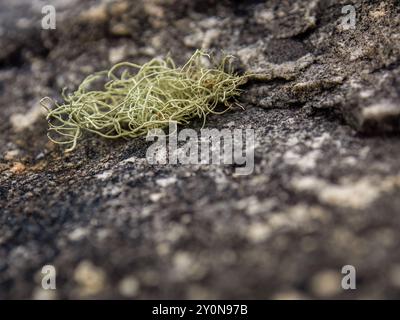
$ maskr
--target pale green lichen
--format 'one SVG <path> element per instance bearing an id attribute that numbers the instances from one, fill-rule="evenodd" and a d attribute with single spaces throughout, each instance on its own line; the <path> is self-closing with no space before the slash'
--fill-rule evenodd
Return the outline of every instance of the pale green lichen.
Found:
<path id="1" fill-rule="evenodd" d="M 232 56 L 225 56 L 220 64 L 214 68 L 207 68 L 204 64 L 204 59 L 211 60 L 208 54 L 197 50 L 183 67 L 177 67 L 171 58 L 161 59 L 154 59 L 143 65 L 139 65 L 127 62 L 120 63 L 114 66 L 108 71 L 99 72 L 87 77 L 73 94 L 68 95 L 62 94 L 65 103 L 60 104 L 47 97 L 42 100 L 42 105 L 48 110 L 47 117 L 49 124 L 49 137 L 53 142 L 69 146 L 68 151 L 74 150 L 84 131 L 89 131 L 109 139 L 122 138 L 131 138 L 146 135 L 149 130 L 166 126 L 172 121 L 180 124 L 184 124 L 195 118 L 201 118 L 205 122 L 207 115 L 211 113 L 223 113 L 235 103 L 235 98 L 242 92 L 238 87 L 247 81 L 247 75 L 241 76 L 233 73 L 230 61 Z M 107 81 L 102 90 L 88 89 L 100 80 Z M 215 111 L 216 105 L 225 105 L 224 111 L 220 112 Z M 49 100 L 55 105 L 51 109 L 46 105 L 45 100 Z M 138 72 L 131 73 L 132 68 Z"/>

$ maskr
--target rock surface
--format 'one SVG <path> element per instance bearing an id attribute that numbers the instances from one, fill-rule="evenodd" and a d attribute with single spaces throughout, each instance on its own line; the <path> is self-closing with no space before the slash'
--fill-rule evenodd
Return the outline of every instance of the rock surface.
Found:
<path id="1" fill-rule="evenodd" d="M 57 12 L 57 29 L 41 30 L 43 1 L 8 0 L 0 2 L 0 116 L 3 121 L 0 125 L 0 299 L 19 298 L 266 298 L 398 298 L 400 285 L 399 217 L 400 199 L 400 17 L 398 1 L 228 1 L 159 0 L 143 1 L 53 1 Z M 145 155 L 149 143 L 142 139 L 110 142 L 88 136 L 73 153 L 67 154 L 46 139 L 47 125 L 37 101 L 44 96 L 60 97 L 60 91 L 65 85 L 72 91 L 87 74 L 108 68 L 111 64 L 124 60 L 142 63 L 153 57 L 169 53 L 182 63 L 197 48 L 228 52 L 238 57 L 237 69 L 261 75 L 246 86 L 241 102 L 245 109 L 209 117 L 208 128 L 253 128 L 256 133 L 255 168 L 253 175 L 234 176 L 234 166 L 148 165 Z M 41 268 L 47 264 L 55 265 L 57 272 L 57 291 L 41 290 Z M 343 265 L 353 265 L 357 271 L 357 289 L 344 291 L 340 285 Z M 342 30 L 342 7 L 353 2 L 356 12 L 356 29 Z M 192 125 L 199 130 L 201 122 Z"/>

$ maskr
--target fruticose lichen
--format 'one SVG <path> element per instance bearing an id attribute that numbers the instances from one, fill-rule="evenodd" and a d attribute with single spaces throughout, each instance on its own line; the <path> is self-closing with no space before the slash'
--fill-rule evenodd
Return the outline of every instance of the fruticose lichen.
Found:
<path id="1" fill-rule="evenodd" d="M 73 94 L 66 95 L 63 89 L 62 96 L 65 102 L 60 104 L 48 97 L 42 99 L 41 103 L 47 110 L 47 117 L 49 124 L 49 139 L 56 143 L 68 146 L 67 152 L 76 148 L 78 140 L 82 137 L 83 132 L 88 131 L 109 139 L 124 138 L 131 138 L 146 135 L 149 130 L 157 128 L 163 128 L 173 121 L 179 124 L 185 124 L 195 118 L 201 118 L 205 124 L 207 114 L 212 113 L 216 114 L 225 112 L 236 102 L 235 98 L 242 92 L 238 87 L 247 81 L 247 75 L 240 76 L 232 72 L 231 56 L 225 56 L 217 66 L 212 68 L 206 68 L 204 61 L 210 62 L 210 56 L 202 51 L 196 51 L 183 67 L 177 67 L 171 58 L 162 59 L 156 58 L 143 65 L 139 65 L 128 62 L 118 63 L 108 71 L 99 72 L 88 76 Z M 96 90 L 92 88 L 99 81 L 106 82 L 101 90 Z M 219 112 L 215 111 L 216 105 L 225 105 L 224 111 Z M 50 108 L 44 101 L 50 100 L 55 107 Z"/>

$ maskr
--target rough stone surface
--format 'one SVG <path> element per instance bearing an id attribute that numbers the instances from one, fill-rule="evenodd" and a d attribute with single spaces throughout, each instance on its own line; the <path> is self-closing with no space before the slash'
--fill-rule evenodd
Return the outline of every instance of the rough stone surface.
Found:
<path id="1" fill-rule="evenodd" d="M 53 1 L 57 11 L 57 30 L 41 30 L 43 0 L 5 0 L 0 3 L 0 246 L 0 299 L 15 298 L 55 299 L 64 298 L 399 298 L 400 146 L 400 9 L 398 1 L 299 1 L 167 0 L 135 1 Z M 73 90 L 88 73 L 104 69 L 121 60 L 130 60 L 140 63 L 169 52 L 181 63 L 199 47 L 220 53 L 221 49 L 238 57 L 237 70 L 257 73 L 258 77 L 247 85 L 241 102 L 245 108 L 209 118 L 208 128 L 254 128 L 256 133 L 255 168 L 253 175 L 239 177 L 234 175 L 234 166 L 207 166 L 149 165 L 144 157 L 149 143 L 141 139 L 108 142 L 88 135 L 74 153 L 66 154 L 46 139 L 47 123 L 37 108 L 39 99 L 47 95 L 59 98 L 62 86 Z M 41 290 L 41 267 L 50 263 L 57 268 L 57 291 Z M 343 265 L 354 265 L 357 271 L 357 289 L 346 291 L 339 288 Z M 341 30 L 342 7 L 350 3 L 356 7 L 357 21 L 355 30 Z M 192 125 L 199 130 L 201 122 Z"/>

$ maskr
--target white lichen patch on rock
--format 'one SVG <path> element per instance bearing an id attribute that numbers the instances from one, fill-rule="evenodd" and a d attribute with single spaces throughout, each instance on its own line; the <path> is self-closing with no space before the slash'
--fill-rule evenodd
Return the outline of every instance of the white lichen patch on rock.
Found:
<path id="1" fill-rule="evenodd" d="M 157 180 L 156 179 L 156 184 L 164 188 L 169 186 L 170 185 L 175 184 L 177 180 L 176 177 L 168 177 L 166 178 L 161 178 Z"/>
<path id="2" fill-rule="evenodd" d="M 286 164 L 291 165 L 297 166 L 301 171 L 305 171 L 314 169 L 318 165 L 318 160 L 323 158 L 323 153 L 321 149 L 326 143 L 333 143 L 330 135 L 324 132 L 321 136 L 317 136 L 302 142 L 302 144 L 299 144 L 299 137 L 295 135 L 289 136 L 285 143 L 286 145 L 290 147 L 283 155 L 283 159 Z M 304 151 L 304 147 L 307 148 Z"/>
<path id="3" fill-rule="evenodd" d="M 235 205 L 235 209 L 243 211 L 247 214 L 251 216 L 253 216 L 269 212 L 276 204 L 276 200 L 271 198 L 271 199 L 260 200 L 255 196 L 252 196 L 245 198 L 238 201 Z"/>
<path id="4" fill-rule="evenodd" d="M 317 206 L 311 206 L 300 204 L 290 208 L 287 212 L 281 212 L 273 214 L 269 219 L 269 224 L 272 228 L 277 229 L 288 228 L 293 229 L 305 226 L 309 226 L 312 227 L 313 223 L 317 222 L 322 223 L 328 221 L 329 217 L 323 209 Z"/>
<path id="5" fill-rule="evenodd" d="M 277 79 L 293 80 L 300 72 L 310 66 L 314 62 L 315 58 L 312 54 L 307 54 L 294 61 L 289 61 L 278 64 L 268 62 L 264 61 L 263 53 L 265 50 L 261 44 L 257 44 L 253 46 L 248 46 L 237 51 L 236 54 L 248 69 L 248 72 L 252 73 L 254 79 L 266 81 Z"/>
<path id="6" fill-rule="evenodd" d="M 201 259 L 195 259 L 192 254 L 184 251 L 179 251 L 174 255 L 173 260 L 173 276 L 180 280 L 184 280 L 189 278 L 192 279 L 200 279 L 204 274 L 204 269 L 201 263 Z"/>
<path id="7" fill-rule="evenodd" d="M 393 117 L 400 116 L 400 105 L 399 105 L 387 100 L 384 100 L 378 103 L 374 104 L 373 104 L 362 109 L 362 116 L 364 120 L 381 120 L 388 117 Z"/>
<path id="8" fill-rule="evenodd" d="M 102 23 L 106 21 L 107 21 L 108 17 L 107 11 L 107 7 L 105 3 L 99 3 L 101 4 L 94 5 L 80 14 L 80 18 L 84 21 L 86 21 L 92 23 Z"/>
<path id="9" fill-rule="evenodd" d="M 123 279 L 120 282 L 118 286 L 119 291 L 122 296 L 129 297 L 134 297 L 139 293 L 140 285 L 139 281 L 133 276 L 128 276 Z"/>
<path id="10" fill-rule="evenodd" d="M 113 174 L 113 171 L 111 170 L 107 170 L 100 173 L 95 176 L 100 180 L 106 180 L 110 178 Z"/>
<path id="11" fill-rule="evenodd" d="M 85 228 L 77 228 L 68 234 L 68 236 L 69 240 L 74 241 L 78 241 L 83 239 L 84 238 L 85 238 L 89 231 Z"/>
<path id="12" fill-rule="evenodd" d="M 311 289 L 314 294 L 318 297 L 323 298 L 327 298 L 335 295 L 339 293 L 342 289 L 341 284 L 342 276 L 338 271 L 334 270 L 325 270 L 316 274 L 311 280 Z"/>
<path id="13" fill-rule="evenodd" d="M 20 154 L 20 150 L 16 149 L 11 150 L 7 151 L 4 155 L 4 160 L 8 161 L 15 160 Z"/>
<path id="14" fill-rule="evenodd" d="M 42 288 L 39 287 L 35 289 L 32 295 L 33 299 L 36 300 L 55 300 L 57 297 L 55 290 L 46 290 Z"/>
<path id="15" fill-rule="evenodd" d="M 26 169 L 26 167 L 23 163 L 19 162 L 15 162 L 10 169 L 10 172 L 14 174 L 19 174 L 23 173 Z"/>
<path id="16" fill-rule="evenodd" d="M 253 223 L 248 227 L 247 234 L 248 239 L 255 243 L 264 241 L 265 240 L 269 237 L 271 233 L 271 229 L 267 224 L 259 223 Z"/>
<path id="17" fill-rule="evenodd" d="M 192 23 L 191 27 L 193 30 L 190 35 L 187 35 L 183 40 L 185 45 L 189 47 L 206 49 L 210 49 L 213 43 L 217 40 L 221 33 L 224 24 L 224 20 L 222 20 L 217 17 L 211 17 L 203 20 L 197 23 Z"/>

